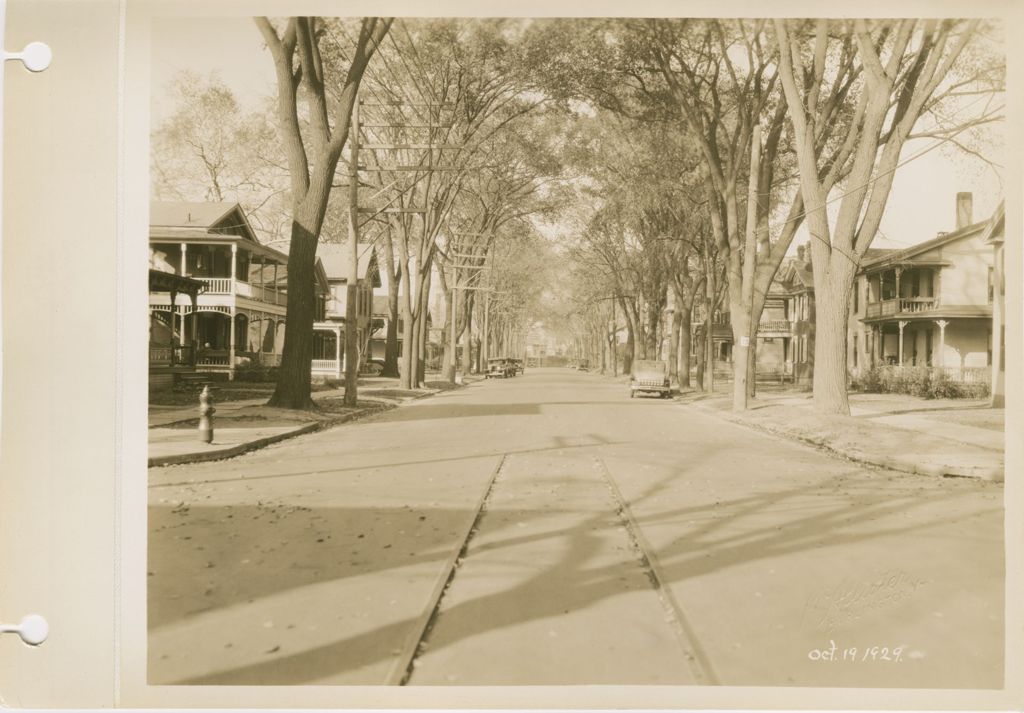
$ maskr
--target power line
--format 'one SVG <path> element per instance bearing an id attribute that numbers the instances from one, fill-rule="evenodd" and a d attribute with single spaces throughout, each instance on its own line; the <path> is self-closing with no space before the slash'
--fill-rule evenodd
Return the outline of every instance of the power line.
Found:
<path id="1" fill-rule="evenodd" d="M 949 141 L 970 127 L 970 125 L 964 125 L 948 136 L 940 139 L 928 146 L 896 164 L 893 168 L 881 172 L 870 178 L 862 184 L 846 190 L 833 198 L 825 200 L 820 207 L 805 210 L 792 218 L 770 225 L 769 228 L 776 228 L 796 220 L 801 219 L 814 212 L 823 210 L 830 204 L 840 200 L 852 193 L 868 187 L 884 176 L 894 172 L 899 168 L 923 156 Z M 844 256 L 859 267 L 860 259 L 839 248 L 823 237 L 816 234 L 808 228 L 808 234 L 813 238 L 819 240 Z M 998 111 L 1002 111 L 1005 107 L 1001 105 L 982 114 L 977 120 L 982 120 Z"/>

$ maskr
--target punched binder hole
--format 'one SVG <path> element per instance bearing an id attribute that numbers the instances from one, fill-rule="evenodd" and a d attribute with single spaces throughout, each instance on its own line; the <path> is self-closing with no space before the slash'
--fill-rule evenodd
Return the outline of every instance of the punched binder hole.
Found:
<path id="1" fill-rule="evenodd" d="M 5 633 L 17 633 L 24 643 L 33 646 L 38 646 L 44 642 L 48 637 L 49 629 L 48 623 L 45 618 L 39 615 L 32 614 L 24 617 L 18 625 L 0 624 L 0 634 Z"/>
<path id="2" fill-rule="evenodd" d="M 21 60 L 26 69 L 33 72 L 41 72 L 48 68 L 52 60 L 52 50 L 46 43 L 37 41 L 27 44 L 21 52 L 4 51 L 4 59 L 10 60 L 15 59 Z"/>

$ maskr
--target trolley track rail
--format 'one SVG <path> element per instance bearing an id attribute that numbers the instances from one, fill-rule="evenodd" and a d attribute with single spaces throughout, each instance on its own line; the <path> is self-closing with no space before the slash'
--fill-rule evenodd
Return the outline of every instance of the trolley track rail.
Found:
<path id="1" fill-rule="evenodd" d="M 415 659 L 423 647 L 437 617 L 443 597 L 454 578 L 461 562 L 465 557 L 470 543 L 478 529 L 480 521 L 487 510 L 487 502 L 507 458 L 507 454 L 501 454 L 476 505 L 475 514 L 462 539 L 460 546 L 448 559 L 433 589 L 426 605 L 415 622 L 385 680 L 386 685 L 406 685 L 413 672 Z"/>
<path id="2" fill-rule="evenodd" d="M 628 502 L 623 496 L 607 466 L 601 458 L 592 456 L 594 466 L 611 494 L 616 506 L 616 514 L 626 532 L 631 548 L 659 601 L 696 684 L 701 685 L 717 685 L 719 681 L 680 603 L 667 585 L 668 580 L 654 550 L 643 533 Z M 384 683 L 388 685 L 406 685 L 414 672 L 417 658 L 426 648 L 426 643 L 438 618 L 442 602 L 466 557 L 470 546 L 488 509 L 488 503 L 507 460 L 509 454 L 502 454 L 494 468 L 478 501 L 473 519 L 466 529 L 458 548 L 453 550 L 440 574 L 427 602 L 408 634 L 398 656 L 392 664 Z"/>
<path id="3" fill-rule="evenodd" d="M 597 456 L 593 456 L 593 461 L 618 505 L 618 513 L 627 532 L 631 545 L 652 585 L 671 625 L 697 684 L 702 685 L 719 685 L 719 680 L 681 605 L 667 584 L 669 580 L 666 576 L 654 549 L 646 538 L 636 519 L 628 502 L 623 496 L 605 462 Z"/>

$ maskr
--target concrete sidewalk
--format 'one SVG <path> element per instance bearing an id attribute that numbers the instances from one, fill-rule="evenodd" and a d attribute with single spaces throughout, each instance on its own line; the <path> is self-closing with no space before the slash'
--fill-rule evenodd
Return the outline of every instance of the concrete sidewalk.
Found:
<path id="1" fill-rule="evenodd" d="M 151 428 L 149 432 L 148 463 L 150 467 L 215 460 L 232 457 L 295 436 L 314 431 L 321 427 L 320 422 L 309 422 L 290 427 L 286 426 L 246 428 L 216 428 L 214 442 L 207 444 L 198 439 L 196 430 L 177 428 Z"/>
<path id="2" fill-rule="evenodd" d="M 264 398 L 215 403 L 214 440 L 211 444 L 200 442 L 196 429 L 186 425 L 198 420 L 198 408 L 151 407 L 149 412 L 148 465 L 152 467 L 226 459 L 300 435 L 341 424 L 364 416 L 393 408 L 401 404 L 443 392 L 444 388 L 427 388 L 408 390 L 394 388 L 395 379 L 374 378 L 360 384 L 360 406 L 338 412 L 311 413 L 266 407 Z M 315 392 L 311 395 L 319 403 L 344 398 L 344 388 Z M 470 375 L 457 389 L 483 379 Z"/>
<path id="3" fill-rule="evenodd" d="M 742 413 L 731 412 L 731 396 L 718 395 L 707 397 L 694 393 L 684 394 L 680 400 L 731 422 L 812 445 L 853 461 L 910 473 L 940 476 L 974 477 L 999 482 L 1004 478 L 1004 438 L 1001 409 L 990 409 L 981 400 L 928 400 L 905 395 L 850 394 L 851 416 L 826 416 L 815 411 L 809 393 L 762 393 L 751 401 L 751 409 Z"/>

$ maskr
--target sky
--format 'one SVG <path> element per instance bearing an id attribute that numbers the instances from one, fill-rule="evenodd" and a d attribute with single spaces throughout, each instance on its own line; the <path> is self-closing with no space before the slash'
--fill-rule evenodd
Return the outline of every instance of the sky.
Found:
<path id="1" fill-rule="evenodd" d="M 183 70 L 192 70 L 204 75 L 216 70 L 223 82 L 233 90 L 243 107 L 258 107 L 264 98 L 276 92 L 276 81 L 271 58 L 255 25 L 249 18 L 173 18 L 156 18 L 153 23 L 151 80 L 152 93 L 152 120 L 157 123 L 171 111 L 166 95 L 170 81 Z M 884 217 L 872 247 L 902 248 L 934 238 L 939 232 L 953 230 L 955 226 L 955 197 L 958 192 L 971 192 L 973 196 L 973 216 L 975 221 L 983 220 L 992 214 L 1004 193 L 994 169 L 980 161 L 948 147 L 940 147 L 908 162 L 897 170 Z M 906 159 L 935 144 L 935 139 L 919 139 L 906 143 L 901 158 Z M 800 229 L 793 247 L 810 239 L 805 227 Z"/>

